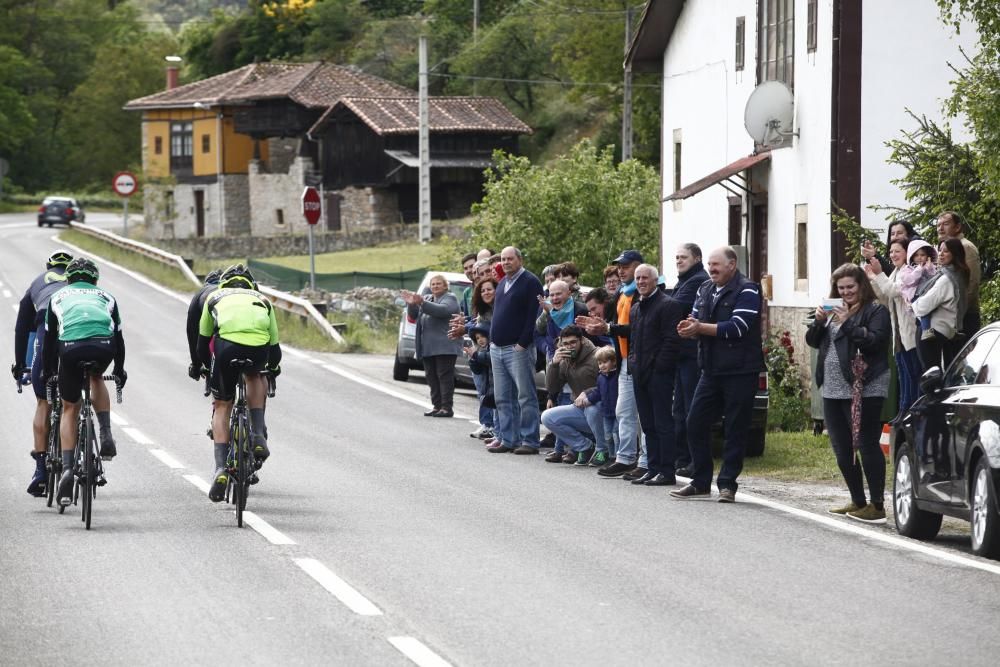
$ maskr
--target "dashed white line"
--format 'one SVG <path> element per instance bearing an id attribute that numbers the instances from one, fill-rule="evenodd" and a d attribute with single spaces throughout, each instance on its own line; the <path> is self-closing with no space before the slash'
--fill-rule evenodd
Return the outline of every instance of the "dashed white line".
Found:
<path id="1" fill-rule="evenodd" d="M 19 304 L 11 304 L 13 309 L 15 312 L 19 312 Z"/>
<path id="2" fill-rule="evenodd" d="M 274 545 L 295 545 L 295 541 L 283 534 L 253 512 L 245 510 L 243 514 L 245 522 L 258 533 Z"/>
<path id="3" fill-rule="evenodd" d="M 419 406 L 424 408 L 431 407 L 427 401 L 408 394 L 391 389 L 379 383 L 367 379 L 341 368 L 330 364 L 326 363 L 322 366 L 327 370 L 359 384 L 366 386 L 382 393 Z M 460 419 L 465 419 L 472 420 L 471 416 L 462 414 L 455 412 L 454 417 Z"/>
<path id="4" fill-rule="evenodd" d="M 183 478 L 203 492 L 207 494 L 210 489 L 210 484 L 198 476 L 193 474 L 183 475 Z"/>
<path id="5" fill-rule="evenodd" d="M 5 298 L 11 298 L 12 296 L 12 292 L 8 289 L 3 289 L 2 291 L 4 299 Z"/>
<path id="6" fill-rule="evenodd" d="M 168 467 L 174 469 L 183 469 L 185 466 L 163 449 L 150 449 L 148 452 L 158 459 Z"/>
<path id="7" fill-rule="evenodd" d="M 382 611 L 355 589 L 317 560 L 310 558 L 297 558 L 292 560 L 304 571 L 351 610 L 360 615 L 369 616 L 377 616 L 382 615 Z"/>
<path id="8" fill-rule="evenodd" d="M 388 641 L 407 658 L 420 667 L 451 667 L 450 663 L 445 660 L 440 656 L 414 637 L 402 636 L 389 637 Z"/>
<path id="9" fill-rule="evenodd" d="M 128 421 L 123 417 L 115 411 L 111 411 L 110 414 L 111 421 L 118 426 L 128 426 Z"/>
<path id="10" fill-rule="evenodd" d="M 135 443 L 142 445 L 151 445 L 155 443 L 137 429 L 132 427 L 123 427 L 121 430 L 129 436 Z"/>

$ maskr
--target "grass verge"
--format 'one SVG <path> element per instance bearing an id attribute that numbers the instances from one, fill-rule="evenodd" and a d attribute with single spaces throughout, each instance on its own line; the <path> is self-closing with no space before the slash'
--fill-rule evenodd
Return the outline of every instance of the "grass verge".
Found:
<path id="1" fill-rule="evenodd" d="M 842 483 L 843 479 L 836 463 L 827 435 L 817 436 L 808 431 L 801 432 L 771 432 L 767 434 L 765 450 L 763 456 L 755 458 L 746 458 L 743 471 L 747 475 L 798 482 Z M 891 479 L 892 464 L 887 460 L 887 480 Z"/>
<path id="2" fill-rule="evenodd" d="M 317 254 L 315 258 L 317 273 L 382 272 L 404 271 L 437 266 L 440 262 L 441 256 L 449 247 L 440 242 L 422 244 L 415 242 L 401 242 L 387 245 L 336 252 Z M 309 255 L 279 257 L 259 258 L 263 261 L 303 271 L 309 271 Z M 456 257 L 454 263 L 457 267 L 460 258 Z"/>
<path id="3" fill-rule="evenodd" d="M 126 268 L 139 272 L 158 283 L 170 289 L 184 293 L 190 293 L 194 291 L 195 287 L 183 274 L 180 270 L 157 261 L 120 248 L 102 240 L 70 228 L 59 235 L 60 239 Z"/>

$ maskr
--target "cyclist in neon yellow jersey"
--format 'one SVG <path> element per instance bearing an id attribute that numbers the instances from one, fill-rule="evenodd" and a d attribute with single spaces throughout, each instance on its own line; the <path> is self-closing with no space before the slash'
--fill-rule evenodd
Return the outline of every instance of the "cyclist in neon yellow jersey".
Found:
<path id="1" fill-rule="evenodd" d="M 228 481 L 226 462 L 229 446 L 229 421 L 233 406 L 238 373 L 229 363 L 235 359 L 250 359 L 254 364 L 246 373 L 247 400 L 250 411 L 251 443 L 255 458 L 262 463 L 270 454 L 263 431 L 266 384 L 258 373 L 266 369 L 276 375 L 280 372 L 281 351 L 275 314 L 272 306 L 265 296 L 255 289 L 256 284 L 250 271 L 241 263 L 227 268 L 221 278 L 218 290 L 210 294 L 204 305 L 199 327 L 198 353 L 203 364 L 210 368 L 210 386 L 216 402 L 212 428 L 215 454 L 215 472 L 208 496 L 214 502 L 222 501 Z M 213 356 L 209 346 L 213 335 L 215 339 Z"/>
<path id="2" fill-rule="evenodd" d="M 110 293 L 97 287 L 99 272 L 95 263 L 87 258 L 75 258 L 65 269 L 66 285 L 52 295 L 47 309 L 45 339 L 42 348 L 45 378 L 57 377 L 62 403 L 62 414 L 60 426 L 60 441 L 64 471 L 58 486 L 58 501 L 62 506 L 72 503 L 73 471 L 73 454 L 77 439 L 78 418 L 84 377 L 78 366 L 79 362 L 98 362 L 93 375 L 100 376 L 113 361 L 119 386 L 124 386 L 128 376 L 123 368 L 125 349 L 117 301 Z M 117 454 L 110 427 L 110 397 L 103 382 L 91 384 L 98 390 L 92 393 L 94 409 L 102 427 L 100 437 L 100 457 L 108 461 Z"/>

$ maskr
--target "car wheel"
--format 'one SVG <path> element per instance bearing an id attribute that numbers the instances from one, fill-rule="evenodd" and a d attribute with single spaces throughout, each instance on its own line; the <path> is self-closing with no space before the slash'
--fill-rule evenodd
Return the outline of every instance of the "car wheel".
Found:
<path id="1" fill-rule="evenodd" d="M 1000 554 L 1000 516 L 997 511 L 995 487 L 993 481 L 992 472 L 987 457 L 983 456 L 979 460 L 976 466 L 972 481 L 971 508 L 970 513 L 972 550 L 976 555 L 989 558 L 997 558 Z"/>
<path id="2" fill-rule="evenodd" d="M 50 228 L 54 227 L 53 226 L 53 223 L 51 222 L 47 222 L 47 226 Z"/>
<path id="3" fill-rule="evenodd" d="M 746 450 L 746 456 L 753 457 L 759 457 L 763 455 L 765 449 L 766 433 L 765 429 L 761 428 L 759 429 L 753 429 L 749 432 Z"/>
<path id="4" fill-rule="evenodd" d="M 398 351 L 394 358 L 394 362 L 392 375 L 394 380 L 399 381 L 407 381 L 409 377 L 409 368 L 399 360 Z"/>
<path id="5" fill-rule="evenodd" d="M 909 447 L 903 446 L 899 451 L 895 461 L 894 472 L 893 499 L 894 519 L 897 530 L 901 535 L 922 540 L 931 540 L 938 534 L 942 520 L 942 515 L 917 508 L 914 480 L 913 459 Z"/>

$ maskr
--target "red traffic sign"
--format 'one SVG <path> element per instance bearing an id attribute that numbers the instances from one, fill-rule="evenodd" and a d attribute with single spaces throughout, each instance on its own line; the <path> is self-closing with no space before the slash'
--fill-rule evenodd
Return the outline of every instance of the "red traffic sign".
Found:
<path id="1" fill-rule="evenodd" d="M 302 212 L 307 223 L 311 225 L 316 225 L 321 217 L 321 202 L 318 190 L 313 187 L 306 187 L 303 192 L 302 199 Z"/>
<path id="2" fill-rule="evenodd" d="M 123 171 L 117 173 L 113 178 L 112 187 L 113 191 L 120 196 L 125 197 L 129 197 L 135 193 L 138 185 L 137 178 L 130 172 Z"/>

